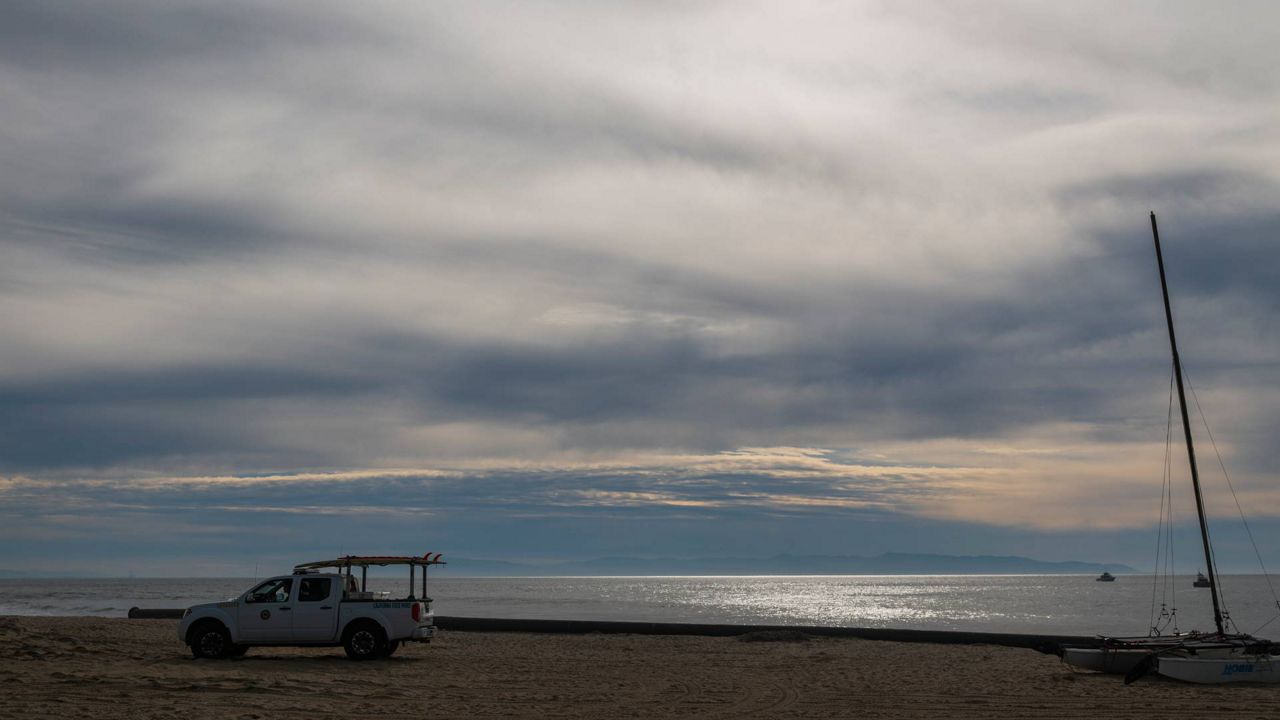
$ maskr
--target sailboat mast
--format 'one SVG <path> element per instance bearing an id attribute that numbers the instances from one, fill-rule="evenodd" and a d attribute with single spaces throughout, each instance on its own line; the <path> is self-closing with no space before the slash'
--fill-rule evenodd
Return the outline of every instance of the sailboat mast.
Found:
<path id="1" fill-rule="evenodd" d="M 1151 212 L 1150 218 L 1158 266 L 1173 361 L 1174 371 L 1181 415 L 1188 455 L 1207 572 L 1209 576 L 1215 623 L 1219 635 L 1225 633 L 1219 598 L 1218 578 L 1214 565 L 1209 539 L 1206 515 L 1203 502 L 1184 388 L 1182 370 L 1178 351 L 1164 266 L 1155 213 Z"/>

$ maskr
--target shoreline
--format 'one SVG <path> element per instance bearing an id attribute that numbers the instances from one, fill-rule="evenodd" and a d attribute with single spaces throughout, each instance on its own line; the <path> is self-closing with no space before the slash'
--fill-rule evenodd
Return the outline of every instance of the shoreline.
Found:
<path id="1" fill-rule="evenodd" d="M 898 642 L 913 642 L 943 644 L 980 644 L 1027 648 L 1054 655 L 1062 644 L 1082 647 L 1099 645 L 1098 637 L 1031 633 L 1004 633 L 884 628 L 758 624 L 673 623 L 583 620 L 496 618 L 435 616 L 435 625 L 441 631 L 553 634 L 616 634 L 732 637 L 761 632 L 792 632 L 814 637 L 852 638 Z M 128 619 L 173 620 L 181 619 L 184 611 L 180 609 L 132 607 L 128 613 Z"/>
<path id="2" fill-rule="evenodd" d="M 390 659 L 359 663 L 348 661 L 340 648 L 254 648 L 241 659 L 195 660 L 174 634 L 176 622 L 117 618 L 0 616 L 0 680 L 6 683 L 8 703 L 0 704 L 0 718 L 92 716 L 97 719 L 308 718 L 432 716 L 450 718 L 539 717 L 612 719 L 641 717 L 898 718 L 1116 717 L 1143 714 L 1197 718 L 1233 710 L 1245 717 L 1280 717 L 1280 698 L 1270 686 L 1197 686 L 1155 677 L 1125 687 L 1120 677 L 1075 671 L 1051 656 L 1023 648 L 981 644 L 945 644 L 783 634 L 779 637 L 442 631 L 434 643 L 406 645 Z"/>

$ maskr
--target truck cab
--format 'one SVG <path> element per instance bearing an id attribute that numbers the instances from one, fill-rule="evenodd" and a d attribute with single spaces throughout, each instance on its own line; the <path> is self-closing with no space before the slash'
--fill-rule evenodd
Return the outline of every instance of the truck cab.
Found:
<path id="1" fill-rule="evenodd" d="M 252 646 L 343 646 L 350 658 L 360 660 L 391 656 L 402 642 L 414 641 L 429 642 L 435 631 L 426 584 L 427 566 L 442 563 L 439 554 L 428 553 L 421 557 L 381 556 L 344 556 L 335 560 L 297 565 L 292 574 L 273 577 L 259 582 L 234 599 L 189 607 L 178 627 L 178 635 L 197 658 L 215 658 L 241 655 Z M 407 565 L 411 572 L 406 596 L 393 598 L 390 592 L 372 592 L 367 589 L 368 566 Z M 421 568 L 421 594 L 416 596 L 415 569 Z M 359 581 L 353 572 L 360 569 Z M 319 572 L 330 567 L 333 572 Z"/>

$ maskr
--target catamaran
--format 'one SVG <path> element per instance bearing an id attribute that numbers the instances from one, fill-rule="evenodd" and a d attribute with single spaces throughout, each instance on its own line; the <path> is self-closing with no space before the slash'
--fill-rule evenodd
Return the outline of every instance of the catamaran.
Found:
<path id="1" fill-rule="evenodd" d="M 1197 588 L 1207 586 L 1211 593 L 1215 631 L 1164 634 L 1160 627 L 1153 627 L 1146 637 L 1100 637 L 1098 647 L 1067 647 L 1063 649 L 1063 662 L 1084 669 L 1124 674 L 1126 684 L 1154 671 L 1171 678 L 1198 683 L 1254 682 L 1280 682 L 1280 647 L 1232 628 L 1223 604 L 1202 495 L 1184 387 L 1183 373 L 1178 350 L 1156 218 L 1153 211 L 1150 218 L 1172 357 L 1172 363 L 1207 572 L 1204 585 L 1196 583 Z"/>

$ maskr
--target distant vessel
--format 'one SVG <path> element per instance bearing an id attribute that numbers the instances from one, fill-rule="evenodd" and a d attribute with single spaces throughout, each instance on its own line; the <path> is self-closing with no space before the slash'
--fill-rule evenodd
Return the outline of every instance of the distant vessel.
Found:
<path id="1" fill-rule="evenodd" d="M 1104 571 L 1100 576 L 1096 578 L 1096 581 L 1101 582 L 1114 582 L 1116 577 L 1108 572 Z"/>
<path id="2" fill-rule="evenodd" d="M 1176 387 L 1207 572 L 1207 576 L 1199 572 L 1194 586 L 1210 588 L 1216 633 L 1183 633 L 1163 634 L 1161 628 L 1153 626 L 1146 637 L 1100 637 L 1096 647 L 1063 647 L 1063 661 L 1077 667 L 1111 673 L 1123 673 L 1127 684 L 1153 671 L 1180 680 L 1199 683 L 1250 682 L 1280 682 L 1280 655 L 1273 655 L 1279 648 L 1271 643 L 1240 632 L 1227 632 L 1229 618 L 1223 610 L 1202 496 L 1184 387 L 1183 371 L 1177 348 L 1174 326 L 1155 214 L 1151 212 L 1150 218 L 1172 357 L 1172 372 Z"/>

